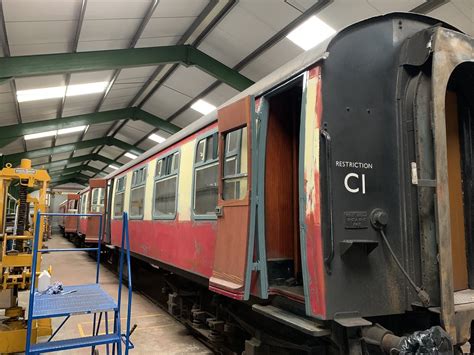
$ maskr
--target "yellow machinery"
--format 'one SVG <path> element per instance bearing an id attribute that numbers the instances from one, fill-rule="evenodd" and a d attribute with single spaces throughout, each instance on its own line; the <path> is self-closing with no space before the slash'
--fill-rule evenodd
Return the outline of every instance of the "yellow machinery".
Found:
<path id="1" fill-rule="evenodd" d="M 32 262 L 32 245 L 34 233 L 32 229 L 35 224 L 36 211 L 47 212 L 47 189 L 50 178 L 46 170 L 39 170 L 31 168 L 31 160 L 23 159 L 19 167 L 13 168 L 11 164 L 7 164 L 0 172 L 0 305 L 0 310 L 5 309 L 5 317 L 0 319 L 0 354 L 4 353 L 23 352 L 25 348 L 26 330 L 25 310 L 18 305 L 18 292 L 29 289 L 32 272 L 31 268 Z M 32 343 L 36 342 L 36 337 L 51 335 L 51 319 L 46 319 L 35 323 L 32 335 Z M 17 184 L 19 192 L 17 200 L 9 193 L 9 189 Z M 37 196 L 28 195 L 29 190 L 37 191 Z M 41 224 L 40 236 L 43 235 L 45 225 Z M 40 270 L 39 262 L 34 274 L 37 276 Z M 32 203 L 34 214 L 30 216 L 30 207 Z M 39 241 L 41 250 L 42 237 Z"/>

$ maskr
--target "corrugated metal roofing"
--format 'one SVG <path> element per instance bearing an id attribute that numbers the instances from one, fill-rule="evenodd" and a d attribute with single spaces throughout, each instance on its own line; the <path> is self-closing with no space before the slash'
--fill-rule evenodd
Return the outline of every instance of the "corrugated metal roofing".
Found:
<path id="1" fill-rule="evenodd" d="M 304 52 L 279 32 L 318 5 L 318 0 L 161 0 L 157 2 L 153 0 L 42 0 L 2 0 L 2 5 L 5 34 L 0 54 L 14 56 L 88 51 L 182 44 L 194 44 L 200 50 L 231 68 L 246 58 L 246 63 L 238 68 L 239 72 L 256 82 Z M 156 67 L 128 68 L 117 72 L 113 70 L 21 78 L 0 85 L 0 127 L 23 122 L 32 122 L 136 106 L 182 128 L 191 125 L 202 116 L 188 106 L 200 97 L 218 107 L 237 94 L 236 90 L 225 84 L 215 84 L 216 79 L 195 67 L 164 65 Z M 0 149 L 4 155 L 108 136 L 112 136 L 145 150 L 152 148 L 157 144 L 145 138 L 156 129 L 141 121 L 121 121 L 92 124 L 84 134 L 78 133 L 27 141 L 20 138 Z M 361 1 L 333 0 L 317 12 L 318 17 L 337 30 L 362 19 L 393 11 L 407 11 L 424 3 L 424 0 L 373 0 Z M 106 95 L 102 93 L 55 99 L 16 103 L 14 90 L 20 90 L 103 81 L 108 81 L 116 77 Z M 470 0 L 453 0 L 433 10 L 428 14 L 454 25 L 474 36 L 474 2 Z M 124 150 L 114 146 L 105 146 L 33 159 L 33 165 L 95 153 L 125 164 L 131 160 L 123 156 Z M 95 161 L 85 161 L 79 164 L 88 164 L 108 172 L 106 163 Z M 257 55 L 252 54 L 271 38 L 275 42 Z M 168 137 L 169 133 L 157 131 L 161 136 Z"/>

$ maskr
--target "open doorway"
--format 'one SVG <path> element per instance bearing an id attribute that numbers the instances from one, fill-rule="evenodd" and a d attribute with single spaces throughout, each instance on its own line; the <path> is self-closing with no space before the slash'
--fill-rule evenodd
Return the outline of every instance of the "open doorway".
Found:
<path id="1" fill-rule="evenodd" d="M 453 91 L 447 91 L 446 96 L 446 129 L 447 149 L 448 171 L 449 198 L 450 202 L 451 240 L 453 266 L 453 282 L 455 291 L 462 290 L 468 288 L 468 283 L 465 229 L 465 216 L 463 202 L 462 170 L 461 169 L 461 149 L 457 102 L 457 94 Z"/>
<path id="2" fill-rule="evenodd" d="M 266 97 L 268 104 L 268 117 L 266 137 L 265 164 L 265 230 L 268 276 L 270 291 L 304 299 L 302 283 L 299 226 L 299 195 L 298 191 L 299 177 L 298 173 L 300 140 L 300 124 L 302 97 L 302 77 Z"/>
<path id="3" fill-rule="evenodd" d="M 460 291 L 474 287 L 472 269 L 473 271 L 474 240 L 473 242 L 474 222 L 474 118 L 473 112 L 474 82 L 473 73 L 474 63 L 465 63 L 458 66 L 451 76 L 446 93 L 445 106 L 448 176 L 450 210 L 451 240 L 453 267 L 453 281 L 454 291 Z"/>

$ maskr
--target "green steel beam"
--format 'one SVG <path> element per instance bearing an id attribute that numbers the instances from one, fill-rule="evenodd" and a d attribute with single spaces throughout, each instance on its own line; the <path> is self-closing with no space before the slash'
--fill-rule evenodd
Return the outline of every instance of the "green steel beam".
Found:
<path id="1" fill-rule="evenodd" d="M 72 116 L 39 121 L 29 122 L 7 126 L 4 126 L 4 129 L 0 130 L 0 139 L 12 137 L 20 137 L 27 134 L 39 133 L 49 131 L 93 124 L 99 124 L 122 119 L 131 118 L 133 110 L 132 108 L 127 108 L 125 109 L 120 109 Z"/>
<path id="2" fill-rule="evenodd" d="M 190 45 L 168 46 L 111 50 L 70 53 L 4 57 L 0 58 L 0 79 L 34 76 L 105 70 L 146 66 L 155 66 L 160 64 L 179 63 L 186 66 L 196 66 L 210 75 L 236 89 L 241 91 L 253 84 L 251 80 L 236 71 Z"/>
<path id="3" fill-rule="evenodd" d="M 68 165 L 68 164 L 81 163 L 85 161 L 100 161 L 108 165 L 113 164 L 117 166 L 121 166 L 124 164 L 119 163 L 114 160 L 110 159 L 99 154 L 89 154 L 87 155 L 79 156 L 69 159 L 65 159 L 54 161 L 50 163 L 42 164 L 34 164 L 33 166 L 37 168 L 48 169 L 55 168 Z"/>
<path id="4" fill-rule="evenodd" d="M 76 168 L 74 171 L 68 171 L 64 173 L 59 172 L 61 171 L 52 172 L 49 174 L 52 180 L 57 179 L 64 177 L 71 177 L 74 175 L 75 175 L 81 171 Z"/>
<path id="5" fill-rule="evenodd" d="M 93 139 L 75 143 L 59 145 L 55 147 L 45 148 L 33 150 L 26 152 L 17 153 L 4 156 L 4 162 L 8 163 L 9 162 L 14 163 L 19 161 L 24 158 L 30 159 L 62 153 L 69 152 L 76 150 L 95 147 L 101 145 L 108 144 L 108 137 Z"/>
<path id="6" fill-rule="evenodd" d="M 50 187 L 53 188 L 59 185 L 70 183 L 78 183 L 78 184 L 86 186 L 87 185 L 87 181 L 79 179 L 77 179 L 73 177 L 69 178 L 68 178 L 61 180 L 53 181 L 50 183 Z"/>
<path id="7" fill-rule="evenodd" d="M 80 173 L 74 172 L 67 172 L 69 173 L 53 176 L 51 180 L 51 181 L 55 181 L 68 178 L 73 178 L 82 179 L 88 181 L 91 177 L 88 176 Z"/>
<path id="8" fill-rule="evenodd" d="M 238 71 L 224 65 L 220 62 L 203 52 L 191 46 L 188 46 L 188 65 L 195 65 L 210 75 L 239 91 L 243 91 L 253 84 L 254 82 L 238 72 Z"/>
<path id="9" fill-rule="evenodd" d="M 110 165 L 112 164 L 119 167 L 123 165 L 115 160 L 105 157 L 97 153 L 96 152 L 94 159 L 90 159 L 93 160 L 100 161 L 108 165 Z"/>
<path id="10" fill-rule="evenodd" d="M 65 159 L 54 161 L 50 163 L 38 164 L 33 164 L 34 169 L 35 168 L 42 169 L 47 169 L 62 167 L 67 165 L 68 164 L 81 163 L 85 161 L 92 160 L 96 160 L 95 158 L 96 154 L 86 154 L 88 155 L 77 156 L 79 157 L 74 157 L 70 159 Z"/>
<path id="11" fill-rule="evenodd" d="M 56 177 L 53 177 L 50 182 L 51 184 L 64 183 L 64 181 L 75 180 L 80 180 L 86 183 L 88 182 L 90 177 L 87 176 L 82 174 L 69 174 L 65 175 Z"/>
<path id="12" fill-rule="evenodd" d="M 73 175 L 77 175 L 79 173 L 80 175 L 87 176 L 83 174 L 80 174 L 81 172 L 89 169 L 83 169 L 80 167 L 71 167 L 66 170 L 66 168 L 63 172 L 61 171 L 54 171 L 49 174 L 51 178 L 55 179 L 60 178 L 65 176 L 68 177 Z M 97 174 L 93 176 L 88 176 L 88 178 L 101 177 L 99 176 L 101 175 Z M 105 174 L 103 171 L 103 176 L 105 176 Z"/>
<path id="13" fill-rule="evenodd" d="M 172 134 L 176 132 L 181 128 L 156 116 L 140 109 L 136 107 L 127 108 L 100 112 L 66 117 L 54 119 L 16 124 L 2 127 L 0 131 L 0 149 L 18 138 L 28 134 L 45 132 L 55 130 L 87 125 L 104 123 L 124 119 L 141 120 L 157 128 Z"/>
<path id="14" fill-rule="evenodd" d="M 62 185 L 70 183 L 74 183 L 79 184 L 85 186 L 87 186 L 87 181 L 82 180 L 73 178 L 69 178 L 67 179 L 66 179 L 58 181 L 50 182 L 50 188 L 54 188 L 58 186 L 58 185 Z"/>
<path id="15" fill-rule="evenodd" d="M 122 149 L 129 151 L 133 153 L 140 154 L 144 152 L 143 150 L 132 145 L 112 137 L 104 137 L 102 138 L 93 139 L 67 144 L 59 145 L 54 147 L 38 149 L 26 152 L 17 153 L 3 156 L 3 163 L 8 163 L 9 162 L 13 164 L 19 162 L 21 159 L 26 158 L 31 159 L 56 154 L 69 152 L 82 149 L 90 148 L 102 145 L 116 146 Z"/>
<path id="16" fill-rule="evenodd" d="M 137 107 L 132 108 L 134 111 L 132 119 L 140 120 L 149 124 L 157 128 L 167 132 L 171 134 L 178 132 L 181 128 L 175 125 L 141 109 Z"/>
<path id="17" fill-rule="evenodd" d="M 102 171 L 101 170 L 91 166 L 87 165 L 78 165 L 80 166 L 76 166 L 67 168 L 52 170 L 49 171 L 50 176 L 51 175 L 59 173 L 60 174 L 67 174 L 71 172 L 89 171 L 98 174 Z"/>
<path id="18" fill-rule="evenodd" d="M 117 110 L 113 110 L 96 113 L 86 114 L 54 119 L 30 122 L 6 126 L 4 130 L 0 130 L 0 148 L 1 148 L 7 145 L 12 141 L 17 139 L 27 134 L 38 133 L 86 125 L 103 123 L 132 117 L 133 109 L 121 109 Z"/>
<path id="19" fill-rule="evenodd" d="M 122 149 L 126 151 L 128 151 L 137 155 L 144 153 L 144 150 L 122 141 L 112 137 L 107 137 L 109 141 L 109 145 L 113 145 Z"/>
<path id="20" fill-rule="evenodd" d="M 76 168 L 78 167 L 74 167 L 74 170 L 67 171 L 62 173 L 59 171 L 57 171 L 49 173 L 49 174 L 52 179 L 56 179 L 64 177 L 70 177 L 75 174 L 79 172 L 80 171 Z"/>
<path id="21" fill-rule="evenodd" d="M 19 138 L 16 135 L 15 137 L 11 137 L 5 138 L 0 139 L 0 148 L 2 148 L 15 141 L 15 140 Z"/>

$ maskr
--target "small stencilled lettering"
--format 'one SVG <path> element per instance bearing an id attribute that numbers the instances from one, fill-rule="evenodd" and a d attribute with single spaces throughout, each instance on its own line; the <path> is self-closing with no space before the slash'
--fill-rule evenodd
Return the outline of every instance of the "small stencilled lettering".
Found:
<path id="1" fill-rule="evenodd" d="M 368 219 L 368 215 L 366 211 L 345 211 L 344 214 L 345 225 L 345 229 L 364 229 L 368 228 L 369 224 Z"/>
<path id="2" fill-rule="evenodd" d="M 373 163 L 364 162 L 350 161 L 338 161 L 340 160 L 336 161 L 335 162 L 336 167 L 340 168 L 344 168 L 363 169 L 373 169 Z"/>

